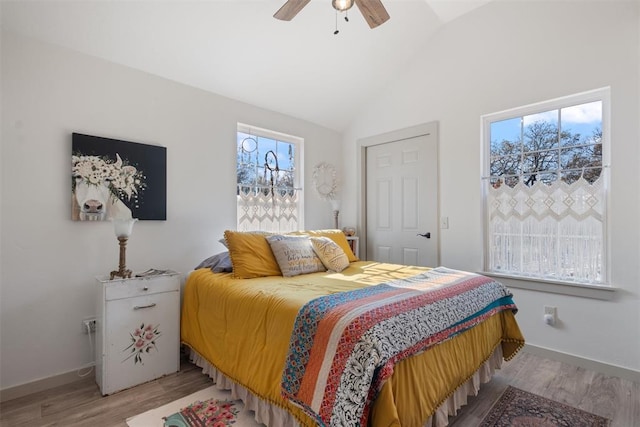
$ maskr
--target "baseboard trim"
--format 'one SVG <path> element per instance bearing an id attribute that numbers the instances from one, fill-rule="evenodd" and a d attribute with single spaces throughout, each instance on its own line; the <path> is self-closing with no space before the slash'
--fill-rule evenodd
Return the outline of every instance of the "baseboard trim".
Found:
<path id="1" fill-rule="evenodd" d="M 578 356 L 529 344 L 525 344 L 523 351 L 532 354 L 566 363 L 575 366 L 601 373 L 605 375 L 618 377 L 624 379 L 636 382 L 640 382 L 640 371 L 636 371 L 631 369 L 585 358 Z"/>
<path id="2" fill-rule="evenodd" d="M 79 369 L 77 369 L 64 373 L 45 378 L 31 382 L 16 386 L 10 387 L 0 390 L 0 402 L 4 402 L 46 390 L 86 379 L 88 377 L 94 378 L 94 362 Z M 79 371 L 89 371 L 85 377 L 79 375 Z"/>

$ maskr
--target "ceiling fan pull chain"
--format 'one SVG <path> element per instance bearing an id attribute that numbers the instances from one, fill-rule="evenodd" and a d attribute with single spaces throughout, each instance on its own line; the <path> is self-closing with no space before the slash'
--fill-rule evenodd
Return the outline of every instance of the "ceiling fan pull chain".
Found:
<path id="1" fill-rule="evenodd" d="M 338 11 L 336 8 L 335 23 L 335 30 L 333 34 L 336 35 L 339 33 L 338 26 Z"/>

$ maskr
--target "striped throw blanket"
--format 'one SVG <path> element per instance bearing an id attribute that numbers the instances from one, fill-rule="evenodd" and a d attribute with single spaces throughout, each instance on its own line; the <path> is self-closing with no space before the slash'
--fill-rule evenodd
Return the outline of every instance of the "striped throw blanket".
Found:
<path id="1" fill-rule="evenodd" d="M 438 267 L 419 275 L 353 291 L 328 295 L 311 301 L 301 308 L 295 322 L 282 380 L 282 395 L 299 406 L 322 426 L 355 426 L 366 425 L 370 405 L 386 379 L 392 374 L 395 363 L 449 338 L 477 324 L 499 311 L 508 309 L 517 310 L 509 290 L 501 284 L 481 275 Z"/>

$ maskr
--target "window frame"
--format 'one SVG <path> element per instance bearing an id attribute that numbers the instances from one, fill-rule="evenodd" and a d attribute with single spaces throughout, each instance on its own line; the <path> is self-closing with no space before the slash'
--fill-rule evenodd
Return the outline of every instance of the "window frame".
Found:
<path id="1" fill-rule="evenodd" d="M 298 213 L 297 218 L 297 229 L 304 229 L 304 194 L 303 190 L 304 170 L 304 138 L 276 131 L 238 122 L 236 129 L 236 150 L 234 151 L 236 166 L 236 175 L 234 181 L 236 192 L 238 188 L 237 175 L 237 168 L 238 164 L 237 153 L 237 140 L 239 132 L 262 138 L 270 139 L 295 145 L 294 162 L 294 188 L 297 192 L 297 209 Z M 236 197 L 236 227 L 238 227 L 237 216 L 238 203 Z"/>
<path id="2" fill-rule="evenodd" d="M 481 178 L 483 242 L 482 248 L 483 274 L 508 280 L 511 286 L 537 290 L 542 290 L 572 295 L 588 296 L 604 299 L 610 299 L 608 295 L 597 292 L 601 290 L 609 291 L 614 289 L 611 284 L 610 257 L 611 252 L 610 231 L 611 223 L 609 219 L 610 205 L 610 152 L 611 148 L 610 127 L 610 87 L 605 87 L 589 91 L 513 108 L 494 113 L 486 114 L 481 116 Z M 602 162 L 601 177 L 604 190 L 603 239 L 602 270 L 602 283 L 585 283 L 578 281 L 566 281 L 550 278 L 531 276 L 525 274 L 519 275 L 489 270 L 490 256 L 489 245 L 491 241 L 489 233 L 490 229 L 488 213 L 488 190 L 487 183 L 491 178 L 491 123 L 588 103 L 596 101 L 602 102 Z"/>

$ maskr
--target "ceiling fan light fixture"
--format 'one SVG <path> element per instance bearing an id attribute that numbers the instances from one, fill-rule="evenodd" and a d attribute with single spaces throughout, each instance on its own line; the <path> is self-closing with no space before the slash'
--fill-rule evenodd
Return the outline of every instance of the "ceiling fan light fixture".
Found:
<path id="1" fill-rule="evenodd" d="M 340 12 L 343 12 L 348 10 L 353 6 L 354 2 L 354 0 L 332 0 L 332 4 L 333 8 Z"/>
<path id="2" fill-rule="evenodd" d="M 336 11 L 336 15 L 340 12 L 345 12 L 346 19 L 346 13 L 355 3 L 370 28 L 376 28 L 390 19 L 389 15 L 382 3 L 382 0 L 332 0 L 332 6 Z M 274 18 L 286 21 L 292 20 L 311 0 L 286 0 L 282 7 L 274 14 Z"/>

